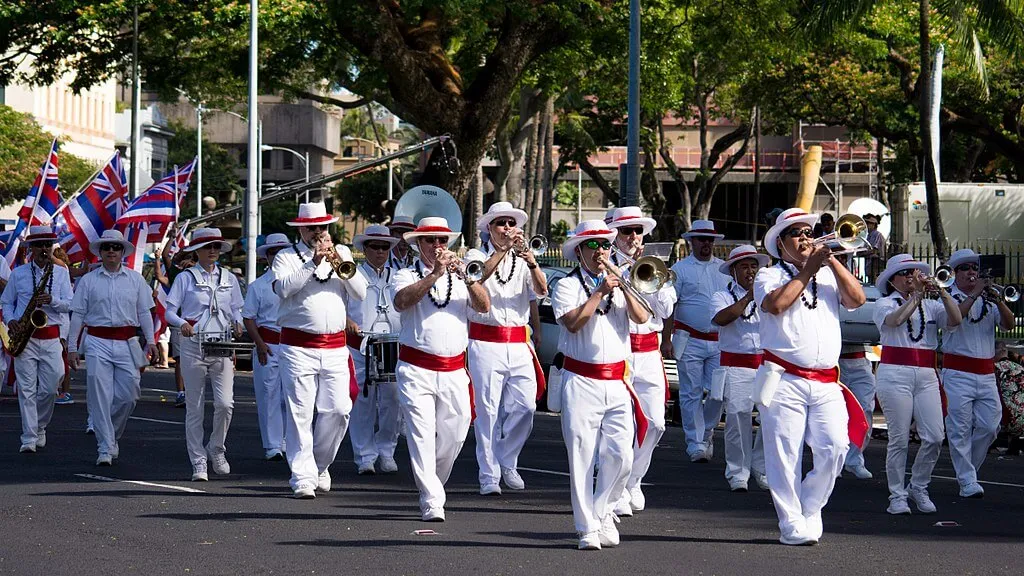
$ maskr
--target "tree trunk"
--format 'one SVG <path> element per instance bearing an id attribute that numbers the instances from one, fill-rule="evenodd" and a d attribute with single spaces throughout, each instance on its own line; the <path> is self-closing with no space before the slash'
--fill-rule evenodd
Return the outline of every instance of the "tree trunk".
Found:
<path id="1" fill-rule="evenodd" d="M 476 174 L 471 187 L 473 211 L 469 226 L 464 228 L 464 236 L 467 237 L 467 244 L 473 248 L 477 248 L 481 245 L 479 233 L 477 229 L 477 225 L 481 220 L 483 213 L 484 185 L 484 177 L 482 163 L 477 165 Z"/>
<path id="2" fill-rule="evenodd" d="M 929 0 L 919 0 L 920 27 L 919 31 L 920 75 L 918 80 L 920 96 L 919 109 L 919 122 L 923 154 L 927 209 L 932 241 L 940 261 L 944 263 L 949 253 L 949 249 L 944 230 L 939 201 L 939 197 L 929 133 L 929 88 L 931 83 L 930 24 L 930 9 Z"/>
<path id="3" fill-rule="evenodd" d="M 545 104 L 545 127 L 543 158 L 543 174 L 541 210 L 533 234 L 543 234 L 550 237 L 551 215 L 553 205 L 554 171 L 553 149 L 554 141 L 554 96 L 549 96 Z"/>
<path id="4" fill-rule="evenodd" d="M 531 123 L 531 130 L 526 145 L 526 152 L 524 174 L 524 185 L 521 196 L 522 204 L 518 207 L 525 211 L 528 217 L 532 214 L 534 197 L 533 192 L 535 165 L 537 162 L 537 144 L 539 129 L 539 122 L 536 114 L 534 119 Z"/>
<path id="5" fill-rule="evenodd" d="M 523 163 L 530 132 L 535 128 L 538 103 L 541 95 L 540 90 L 534 87 L 523 87 L 520 91 L 518 114 L 519 118 L 514 127 L 509 126 L 509 119 L 503 119 L 497 138 L 497 148 L 500 163 L 495 182 L 495 201 L 508 201 L 521 208 L 525 203 L 522 194 Z"/>
<path id="6" fill-rule="evenodd" d="M 533 151 L 533 173 L 528 173 L 527 177 L 532 179 L 530 188 L 531 192 L 531 209 L 528 213 L 528 235 L 536 234 L 543 205 L 544 183 L 543 179 L 544 167 L 544 150 L 550 117 L 546 108 L 540 114 L 540 121 Z"/>

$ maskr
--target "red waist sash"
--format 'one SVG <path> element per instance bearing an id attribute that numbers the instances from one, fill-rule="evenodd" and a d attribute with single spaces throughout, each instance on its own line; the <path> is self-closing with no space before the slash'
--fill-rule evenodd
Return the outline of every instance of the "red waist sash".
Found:
<path id="1" fill-rule="evenodd" d="M 403 345 L 399 347 L 399 360 L 424 369 L 440 372 L 449 372 L 466 369 L 466 356 L 465 352 L 455 356 L 448 357 L 431 354 L 409 346 Z"/>
<path id="2" fill-rule="evenodd" d="M 587 378 L 602 380 L 620 380 L 626 387 L 631 399 L 636 427 L 637 445 L 642 445 L 646 436 L 648 425 L 648 421 L 633 387 L 624 380 L 626 365 L 625 361 L 608 364 L 596 364 L 584 362 L 565 356 L 562 369 Z"/>
<path id="3" fill-rule="evenodd" d="M 699 339 L 709 341 L 719 341 L 719 336 L 717 332 L 702 332 L 691 327 L 677 320 L 674 320 L 674 328 L 677 330 L 682 330 L 687 332 L 692 336 Z"/>
<path id="4" fill-rule="evenodd" d="M 720 354 L 720 365 L 724 367 L 734 367 L 754 369 L 756 370 L 762 362 L 763 358 L 763 354 L 753 354 L 735 353 L 723 351 Z"/>
<path id="5" fill-rule="evenodd" d="M 497 343 L 527 343 L 527 330 L 525 326 L 514 326 L 510 327 L 490 325 L 470 322 L 469 327 L 469 338 L 475 340 Z"/>
<path id="6" fill-rule="evenodd" d="M 982 375 L 994 374 L 994 358 L 977 358 L 949 353 L 943 353 L 943 367 L 948 369 Z"/>
<path id="7" fill-rule="evenodd" d="M 882 346 L 881 363 L 895 365 L 929 368 L 935 368 L 935 350 L 909 348 L 889 346 Z"/>
<path id="8" fill-rule="evenodd" d="M 262 339 L 267 344 L 273 344 L 275 345 L 280 344 L 281 338 L 280 332 L 266 327 L 258 326 L 258 333 Z"/>
<path id="9" fill-rule="evenodd" d="M 861 359 L 866 358 L 866 351 L 860 351 L 858 352 L 852 352 L 844 353 L 839 356 L 840 359 Z"/>
<path id="10" fill-rule="evenodd" d="M 32 335 L 32 339 L 45 340 L 56 339 L 60 337 L 60 325 L 50 325 L 35 330 Z"/>
<path id="11" fill-rule="evenodd" d="M 657 333 L 652 332 L 647 334 L 630 334 L 631 351 L 635 353 L 655 352 L 659 350 L 659 342 Z"/>
<path id="12" fill-rule="evenodd" d="M 128 340 L 136 335 L 137 328 L 132 326 L 104 327 L 100 326 L 88 326 L 87 333 L 92 336 L 103 339 L 124 341 Z"/>
<path id="13" fill-rule="evenodd" d="M 331 349 L 342 348 L 346 346 L 346 334 L 344 330 L 331 334 L 315 334 L 291 328 L 282 328 L 281 332 L 280 343 L 285 345 L 308 348 Z"/>

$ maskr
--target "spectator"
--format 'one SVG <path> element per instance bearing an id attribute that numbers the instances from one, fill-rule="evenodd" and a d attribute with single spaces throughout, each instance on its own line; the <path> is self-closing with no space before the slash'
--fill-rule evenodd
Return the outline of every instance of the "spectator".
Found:
<path id="1" fill-rule="evenodd" d="M 1014 346 L 1015 350 L 1013 354 L 1017 360 L 1009 358 L 1006 342 L 997 340 L 995 360 L 995 375 L 1003 406 L 1003 424 L 1008 435 L 1008 455 L 1019 455 L 1022 447 L 1022 437 L 1024 437 L 1024 367 L 1019 362 L 1019 351 L 1022 347 L 1018 345 Z"/>
<path id="2" fill-rule="evenodd" d="M 813 231 L 814 237 L 817 238 L 830 234 L 834 231 L 835 225 L 835 220 L 833 215 L 828 212 L 824 212 L 820 217 L 819 222 L 814 226 Z"/>
<path id="3" fill-rule="evenodd" d="M 886 258 L 886 237 L 877 229 L 880 221 L 880 216 L 868 213 L 863 216 L 868 232 L 867 241 L 872 251 L 865 258 L 868 271 L 869 277 L 874 278 L 879 273 Z"/>

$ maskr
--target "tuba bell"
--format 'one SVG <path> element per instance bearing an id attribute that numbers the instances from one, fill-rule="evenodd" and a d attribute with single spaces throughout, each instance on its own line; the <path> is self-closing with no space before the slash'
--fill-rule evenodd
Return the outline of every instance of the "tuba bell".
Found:
<path id="1" fill-rule="evenodd" d="M 399 198 L 394 211 L 394 217 L 404 216 L 409 218 L 416 225 L 423 217 L 442 217 L 447 221 L 450 229 L 456 231 L 462 231 L 462 211 L 455 199 L 446 191 L 440 187 L 428 185 L 420 185 L 409 189 Z"/>

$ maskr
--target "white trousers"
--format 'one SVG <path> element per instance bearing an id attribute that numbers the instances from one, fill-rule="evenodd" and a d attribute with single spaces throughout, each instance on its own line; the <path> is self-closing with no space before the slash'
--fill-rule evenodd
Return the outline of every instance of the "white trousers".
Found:
<path id="1" fill-rule="evenodd" d="M 14 366 L 22 425 L 21 443 L 35 445 L 40 437 L 45 437 L 45 431 L 52 417 L 57 389 L 65 374 L 65 368 L 62 356 L 62 345 L 58 338 L 43 340 L 31 337 L 21 355 L 14 359 Z"/>
<path id="2" fill-rule="evenodd" d="M 849 388 L 856 398 L 864 411 L 868 427 L 867 437 L 863 449 L 851 444 L 846 458 L 845 465 L 850 466 L 863 466 L 865 462 L 863 452 L 870 441 L 875 398 L 875 376 L 872 370 L 871 362 L 866 358 L 859 358 L 855 359 L 840 359 L 838 364 L 840 371 L 840 381 Z"/>
<path id="3" fill-rule="evenodd" d="M 283 385 L 280 367 L 280 344 L 267 344 L 270 351 L 266 366 L 260 363 L 254 349 L 253 358 L 253 382 L 258 415 L 258 420 L 263 450 L 283 449 L 284 443 L 284 408 Z"/>
<path id="4" fill-rule="evenodd" d="M 946 431 L 952 460 L 960 486 L 977 482 L 978 472 L 998 431 L 1002 413 L 998 388 L 993 374 L 981 375 L 944 368 L 942 372 L 942 383 L 946 395 L 948 412 L 945 421 Z"/>
<path id="5" fill-rule="evenodd" d="M 462 369 L 448 372 L 438 372 L 418 367 L 400 360 L 396 369 L 400 407 L 407 426 L 407 439 L 413 473 L 420 495 L 421 513 L 433 508 L 443 508 L 446 502 L 444 487 L 467 436 L 471 421 L 470 377 L 467 371 Z"/>
<path id="6" fill-rule="evenodd" d="M 140 371 L 135 368 L 128 341 L 104 339 L 85 334 L 87 382 L 87 405 L 91 425 L 95 433 L 99 455 L 119 456 L 118 443 L 140 396 Z"/>
<path id="7" fill-rule="evenodd" d="M 660 351 L 633 353 L 633 386 L 648 421 L 648 427 L 643 445 L 637 446 L 634 441 L 634 451 L 632 464 L 626 486 L 627 489 L 640 485 L 651 465 L 653 453 L 666 429 L 665 411 L 666 389 L 666 376 Z M 630 403 L 630 416 L 632 417 L 632 407 Z"/>
<path id="8" fill-rule="evenodd" d="M 575 528 L 578 533 L 584 534 L 598 531 L 606 515 L 612 513 L 612 508 L 624 491 L 633 459 L 634 423 L 631 399 L 625 384 L 618 380 L 599 380 L 587 378 L 563 369 L 562 376 L 562 431 L 568 454 L 570 477 L 570 490 Z M 595 465 L 598 469 L 596 488 L 593 480 Z"/>
<path id="9" fill-rule="evenodd" d="M 891 499 L 905 499 L 907 495 L 905 477 L 911 422 L 915 420 L 921 444 L 913 464 L 910 485 L 918 490 L 927 488 L 931 475 L 940 453 L 944 432 L 938 377 L 934 369 L 921 367 L 903 366 L 883 363 L 878 366 L 876 392 L 884 413 L 888 430 L 888 441 L 886 459 L 886 473 Z"/>
<path id="10" fill-rule="evenodd" d="M 765 467 L 763 429 L 759 427 L 756 439 L 753 434 L 752 415 L 754 403 L 751 397 L 756 369 L 730 366 L 725 368 L 726 372 L 725 381 L 725 457 L 726 463 L 725 476 L 728 481 L 748 481 L 752 470 L 764 474 Z"/>
<path id="11" fill-rule="evenodd" d="M 682 423 L 687 445 L 687 452 L 690 456 L 705 450 L 712 436 L 714 428 L 722 417 L 723 401 L 708 399 L 702 403 L 703 394 L 710 389 L 712 374 L 720 365 L 719 347 L 717 341 L 709 341 L 690 336 L 677 360 L 679 387 L 679 401 Z M 682 333 L 689 336 L 686 332 L 677 330 L 676 334 Z"/>
<path id="12" fill-rule="evenodd" d="M 766 472 L 782 535 L 788 538 L 820 538 L 823 532 L 822 513 L 840 473 L 849 443 L 847 427 L 848 417 L 840 386 L 805 379 L 788 373 L 783 373 L 770 407 L 759 406 L 764 441 Z M 813 468 L 801 480 L 803 447 L 805 442 L 811 449 L 813 457 Z"/>
<path id="13" fill-rule="evenodd" d="M 366 387 L 365 356 L 350 346 L 349 352 L 353 359 L 357 381 L 360 391 L 354 403 L 349 428 L 349 433 L 356 465 L 372 464 L 381 456 L 393 459 L 398 442 L 400 414 L 397 383 L 374 383 Z"/>
<path id="14" fill-rule="evenodd" d="M 476 419 L 473 425 L 476 439 L 476 455 L 479 468 L 479 481 L 481 485 L 498 483 L 503 468 L 517 468 L 519 455 L 531 433 L 536 405 L 537 382 L 532 353 L 527 343 L 495 343 L 476 340 L 470 340 L 467 352 L 469 373 L 473 383 Z"/>
<path id="15" fill-rule="evenodd" d="M 213 358 L 201 359 L 199 344 L 190 337 L 180 337 L 179 347 L 182 377 L 184 382 L 186 398 L 186 442 L 188 454 L 193 465 L 206 462 L 207 454 L 224 454 L 226 450 L 225 442 L 233 411 L 233 386 L 234 366 L 231 358 Z M 203 447 L 204 427 L 206 378 L 209 374 L 213 396 L 213 422 L 207 446 Z"/>
<path id="16" fill-rule="evenodd" d="M 290 485 L 293 490 L 302 487 L 316 487 L 320 473 L 325 472 L 334 461 L 348 427 L 351 410 L 349 358 L 347 347 L 335 348 L 310 348 L 281 344 L 279 361 L 286 407 L 285 430 L 287 457 L 291 471 Z"/>

